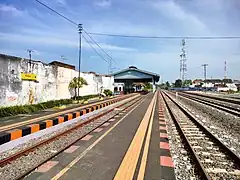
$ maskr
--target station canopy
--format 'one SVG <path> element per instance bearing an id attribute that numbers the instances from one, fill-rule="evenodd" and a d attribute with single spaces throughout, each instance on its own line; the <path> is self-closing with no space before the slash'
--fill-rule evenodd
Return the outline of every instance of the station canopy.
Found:
<path id="1" fill-rule="evenodd" d="M 122 82 L 123 83 L 130 81 L 135 82 L 154 82 L 154 83 L 159 81 L 160 76 L 158 74 L 154 73 L 139 69 L 134 66 L 130 66 L 129 68 L 122 70 L 118 72 L 112 74 L 114 77 L 114 82 L 118 83 Z"/>

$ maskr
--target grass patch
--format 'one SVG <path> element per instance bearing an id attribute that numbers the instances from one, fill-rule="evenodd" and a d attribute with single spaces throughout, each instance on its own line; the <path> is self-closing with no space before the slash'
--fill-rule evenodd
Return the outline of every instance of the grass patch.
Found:
<path id="1" fill-rule="evenodd" d="M 77 103 L 79 99 L 81 103 L 82 102 L 86 101 L 89 99 L 96 97 L 98 97 L 98 95 L 85 95 L 87 96 L 82 96 L 74 98 L 68 99 L 53 100 L 37 104 L 27 105 L 21 105 L 6 107 L 1 107 L 0 110 L 0 117 L 4 117 L 16 115 L 21 114 L 27 114 L 35 112 L 42 110 L 51 108 L 60 107 L 65 105 Z"/>

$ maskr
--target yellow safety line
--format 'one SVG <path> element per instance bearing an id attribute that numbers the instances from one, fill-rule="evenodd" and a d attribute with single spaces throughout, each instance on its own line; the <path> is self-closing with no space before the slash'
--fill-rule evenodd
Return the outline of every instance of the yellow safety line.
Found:
<path id="1" fill-rule="evenodd" d="M 0 127 L 0 132 L 3 131 L 4 131 L 14 128 L 21 126 L 26 125 L 30 123 L 36 122 L 44 119 L 50 118 L 61 115 L 66 113 L 73 112 L 77 110 L 83 109 L 84 108 L 93 106 L 98 104 L 102 104 L 103 103 L 112 100 L 110 99 L 107 100 L 99 102 L 94 102 L 96 103 L 86 105 L 71 109 L 67 110 L 65 110 L 52 114 L 47 115 L 40 117 L 35 118 L 21 122 L 16 123 Z M 113 99 L 115 99 L 114 97 Z"/>
<path id="2" fill-rule="evenodd" d="M 143 154 L 140 165 L 139 173 L 137 179 L 138 180 L 143 180 L 144 178 L 146 166 L 148 153 L 149 149 L 151 135 L 153 122 L 155 110 L 156 104 L 156 98 L 155 100 L 153 110 L 151 116 L 151 118 L 148 130 L 145 144 Z"/>
<path id="3" fill-rule="evenodd" d="M 134 174 L 137 164 L 140 154 L 144 139 L 146 133 L 150 118 L 153 107 L 156 97 L 156 92 L 146 112 L 132 141 L 129 148 L 125 155 L 123 160 L 114 178 L 114 180 L 132 180 L 134 175 Z"/>
<path id="4" fill-rule="evenodd" d="M 50 180 L 57 180 L 61 177 L 73 166 L 81 159 L 95 146 L 107 135 L 121 122 L 124 120 L 126 116 L 127 116 L 142 103 L 145 99 L 143 99 L 138 105 L 131 110 L 123 117 L 112 127 L 108 130 L 101 136 L 91 145 L 83 152 L 78 156 L 70 163 L 57 174 Z"/>

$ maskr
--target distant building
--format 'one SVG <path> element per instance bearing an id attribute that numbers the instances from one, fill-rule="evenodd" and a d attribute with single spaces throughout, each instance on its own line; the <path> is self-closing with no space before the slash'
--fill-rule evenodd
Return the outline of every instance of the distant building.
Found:
<path id="1" fill-rule="evenodd" d="M 78 77 L 79 71 L 75 70 L 75 66 L 63 63 L 58 61 L 54 61 L 48 64 L 44 63 L 40 61 L 31 60 L 23 58 L 0 54 L 0 106 L 8 106 L 30 104 L 34 104 L 43 102 L 51 100 L 72 98 L 73 92 L 68 88 L 69 84 L 74 77 Z M 80 89 L 80 95 L 82 96 L 92 94 L 97 94 L 101 93 L 105 89 L 110 89 L 112 92 L 114 89 L 114 80 L 113 76 L 105 75 L 101 75 L 94 72 L 87 72 L 85 73 L 81 72 L 80 75 L 82 77 L 86 80 L 88 84 Z"/>
<path id="2" fill-rule="evenodd" d="M 115 85 L 114 91 L 117 93 L 130 93 L 142 90 L 143 86 L 142 85 L 146 83 L 151 83 L 153 88 L 153 91 L 155 91 L 156 87 L 155 88 L 155 83 L 159 81 L 160 76 L 158 74 L 154 73 L 139 69 L 138 68 L 134 66 L 129 66 L 131 67 L 122 70 L 118 72 L 112 74 L 114 77 L 114 87 Z"/>
<path id="3" fill-rule="evenodd" d="M 192 84 L 195 85 L 201 85 L 201 81 L 202 82 L 204 81 L 201 79 L 196 79 L 192 81 Z"/>
<path id="4" fill-rule="evenodd" d="M 212 90 L 220 92 L 232 90 L 233 91 L 237 91 L 239 88 L 238 84 L 240 84 L 240 82 L 238 80 L 226 79 L 220 80 L 222 79 L 205 79 L 207 80 L 195 79 L 197 80 L 193 80 L 193 84 L 189 87 L 193 88 L 197 88 L 201 87 L 202 88 L 206 88 L 208 90 Z"/>

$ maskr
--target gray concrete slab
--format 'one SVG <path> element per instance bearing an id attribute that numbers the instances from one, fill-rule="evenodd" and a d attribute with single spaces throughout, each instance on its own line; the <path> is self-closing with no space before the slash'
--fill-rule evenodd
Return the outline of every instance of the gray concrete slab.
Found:
<path id="1" fill-rule="evenodd" d="M 142 119 L 153 96 L 151 94 L 145 101 L 128 116 L 124 120 L 98 144 L 88 153 L 72 168 L 64 175 L 63 175 L 61 179 L 77 179 L 92 180 L 101 179 L 105 180 L 109 179 L 113 179 L 114 176 L 133 138 Z"/>
<path id="2" fill-rule="evenodd" d="M 114 176 L 129 146 L 144 115 L 151 100 L 154 95 L 151 95 L 131 113 L 121 122 L 106 136 L 69 170 L 59 179 L 72 179 L 70 180 L 78 179 L 76 180 L 86 179 L 90 180 L 91 179 L 97 180 L 98 179 L 113 179 Z M 62 153 L 53 159 L 53 161 L 58 161 L 59 163 L 46 173 L 32 173 L 27 179 L 37 179 L 41 180 L 50 179 L 63 169 L 65 167 L 75 158 L 84 151 L 94 142 L 105 132 L 121 119 L 125 114 L 121 114 L 118 118 L 113 118 L 117 120 L 111 122 L 109 126 L 103 127 L 103 131 L 96 133 L 90 133 L 94 136 L 90 140 L 86 141 L 79 141 L 76 145 L 80 147 L 74 152 L 70 154 Z M 128 113 L 128 111 L 125 112 Z"/>
<path id="3" fill-rule="evenodd" d="M 158 111 L 159 107 L 158 105 L 158 101 L 157 101 L 155 109 L 151 135 L 150 147 L 149 148 L 148 157 L 145 174 L 144 178 L 147 180 L 160 180 L 160 160 L 159 162 L 160 154 L 160 149 L 159 144 L 160 140 L 159 125 Z"/>

